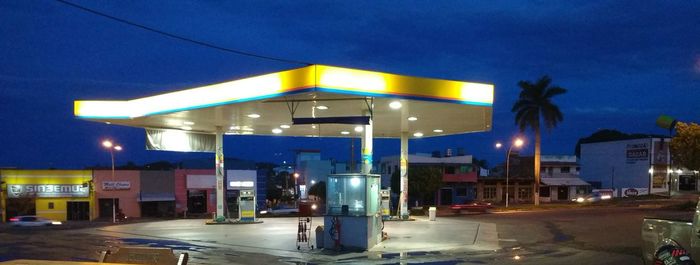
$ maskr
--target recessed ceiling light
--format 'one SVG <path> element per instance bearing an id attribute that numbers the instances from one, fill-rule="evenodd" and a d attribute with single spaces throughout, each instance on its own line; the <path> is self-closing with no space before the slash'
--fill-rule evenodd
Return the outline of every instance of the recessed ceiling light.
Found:
<path id="1" fill-rule="evenodd" d="M 312 125 L 312 128 L 315 129 L 318 127 L 316 125 Z"/>
<path id="2" fill-rule="evenodd" d="M 278 128 L 274 128 L 273 130 L 272 128 L 272 133 L 277 134 L 279 134 L 283 132 L 282 129 Z"/>
<path id="3" fill-rule="evenodd" d="M 410 121 L 414 121 L 418 120 L 418 118 L 416 117 L 411 116 L 413 117 L 408 117 L 409 122 Z"/>
<path id="4" fill-rule="evenodd" d="M 109 124 L 108 125 L 112 123 L 110 122 L 105 122 L 105 124 Z"/>
<path id="5" fill-rule="evenodd" d="M 247 126 L 243 126 L 241 129 L 241 130 L 246 131 L 254 131 L 254 129 Z"/>
<path id="6" fill-rule="evenodd" d="M 437 133 L 441 133 L 444 131 L 441 129 L 434 129 L 433 132 Z"/>
<path id="7" fill-rule="evenodd" d="M 356 126 L 354 129 L 355 132 L 362 132 L 364 128 L 362 127 L 364 126 Z"/>
<path id="8" fill-rule="evenodd" d="M 184 121 L 183 124 L 186 125 L 193 125 L 196 123 L 189 121 Z"/>
<path id="9" fill-rule="evenodd" d="M 251 135 L 254 133 L 250 131 L 244 131 L 246 132 L 242 132 L 241 134 L 246 135 Z"/>
<path id="10" fill-rule="evenodd" d="M 258 114 L 253 113 L 253 114 L 246 115 L 248 116 L 246 117 L 253 118 L 258 118 L 261 116 Z"/>
<path id="11" fill-rule="evenodd" d="M 423 133 L 419 132 L 417 132 L 412 135 L 415 137 L 422 137 L 423 135 Z"/>
<path id="12" fill-rule="evenodd" d="M 401 102 L 397 101 L 392 101 L 389 105 L 391 109 L 400 109 L 402 106 Z"/>
<path id="13" fill-rule="evenodd" d="M 241 133 L 237 131 L 232 131 L 234 132 L 226 132 L 225 135 L 237 135 L 241 134 Z"/>
<path id="14" fill-rule="evenodd" d="M 181 126 L 181 129 L 186 130 L 192 130 L 192 127 L 187 126 L 183 126 L 182 128 Z"/>
<path id="15" fill-rule="evenodd" d="M 320 105 L 320 106 L 315 107 L 320 110 L 327 110 L 328 108 L 328 107 L 324 105 Z"/>
<path id="16" fill-rule="evenodd" d="M 284 125 L 280 125 L 280 128 L 286 129 L 290 128 L 290 125 L 282 124 Z"/>
<path id="17" fill-rule="evenodd" d="M 232 126 L 231 125 L 230 130 L 239 130 L 242 128 L 239 126 Z"/>
<path id="18" fill-rule="evenodd" d="M 347 135 L 351 133 L 347 131 L 341 131 L 340 133 L 343 135 Z"/>

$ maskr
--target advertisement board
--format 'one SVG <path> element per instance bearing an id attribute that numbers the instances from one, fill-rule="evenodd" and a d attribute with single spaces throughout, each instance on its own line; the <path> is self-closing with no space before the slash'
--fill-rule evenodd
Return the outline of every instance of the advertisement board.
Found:
<path id="1" fill-rule="evenodd" d="M 648 161 L 649 157 L 649 147 L 647 143 L 636 143 L 634 144 L 627 144 L 626 149 L 626 154 L 627 164 L 634 164 L 639 161 Z"/>
<path id="2" fill-rule="evenodd" d="M 130 181 L 103 181 L 102 184 L 102 190 L 128 190 L 132 187 Z"/>
<path id="3" fill-rule="evenodd" d="M 622 194 L 621 192 L 622 197 L 632 197 L 636 196 L 649 194 L 648 188 L 622 188 L 621 190 Z"/>

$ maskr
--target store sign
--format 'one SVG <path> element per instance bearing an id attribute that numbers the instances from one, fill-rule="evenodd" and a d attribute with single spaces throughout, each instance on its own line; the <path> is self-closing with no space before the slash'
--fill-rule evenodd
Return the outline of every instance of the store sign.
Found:
<path id="1" fill-rule="evenodd" d="M 89 197 L 89 188 L 80 184 L 52 184 L 48 185 L 34 184 L 9 184 L 7 187 L 7 194 L 8 198 L 19 198 L 23 197 L 44 198 L 67 197 Z"/>
<path id="2" fill-rule="evenodd" d="M 102 184 L 102 190 L 129 190 L 131 187 L 130 181 L 103 181 Z"/>
<path id="3" fill-rule="evenodd" d="M 637 144 L 627 144 L 626 151 L 627 164 L 633 164 L 637 162 L 638 161 L 647 161 L 649 158 L 649 149 L 647 144 L 645 143 L 641 143 Z"/>
<path id="4" fill-rule="evenodd" d="M 622 188 L 622 193 L 623 197 L 631 197 L 635 196 L 648 194 L 648 188 Z"/>

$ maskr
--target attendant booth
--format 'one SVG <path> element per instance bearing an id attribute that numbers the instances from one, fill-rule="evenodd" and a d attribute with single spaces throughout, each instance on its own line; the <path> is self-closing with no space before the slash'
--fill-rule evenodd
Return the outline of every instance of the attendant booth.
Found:
<path id="1" fill-rule="evenodd" d="M 353 173 L 349 174 L 335 174 L 329 175 L 326 190 L 327 194 L 326 213 L 324 217 L 324 229 L 329 232 L 324 233 L 324 247 L 328 249 L 347 248 L 347 247 L 363 249 L 368 249 L 382 241 L 382 217 L 380 209 L 380 175 Z M 365 233 L 357 233 L 357 231 L 368 231 Z"/>

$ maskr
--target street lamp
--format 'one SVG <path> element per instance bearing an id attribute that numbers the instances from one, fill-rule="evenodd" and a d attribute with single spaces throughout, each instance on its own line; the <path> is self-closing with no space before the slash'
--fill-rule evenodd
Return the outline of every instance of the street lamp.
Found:
<path id="1" fill-rule="evenodd" d="M 110 140 L 104 140 L 102 143 L 103 147 L 104 147 L 109 150 L 111 158 L 111 171 L 113 191 L 116 187 L 115 180 L 115 170 L 114 155 L 114 151 L 121 151 L 122 147 L 119 145 L 117 145 Z M 112 194 L 112 205 L 113 223 L 116 223 L 116 198 L 114 198 L 114 194 Z"/>
<path id="2" fill-rule="evenodd" d="M 516 138 L 510 146 L 507 152 L 506 159 L 506 201 L 505 205 L 506 209 L 508 207 L 509 199 L 509 158 L 513 147 L 521 147 L 524 143 L 523 139 L 517 138 Z M 502 143 L 496 143 L 496 147 L 497 149 L 502 147 Z"/>

